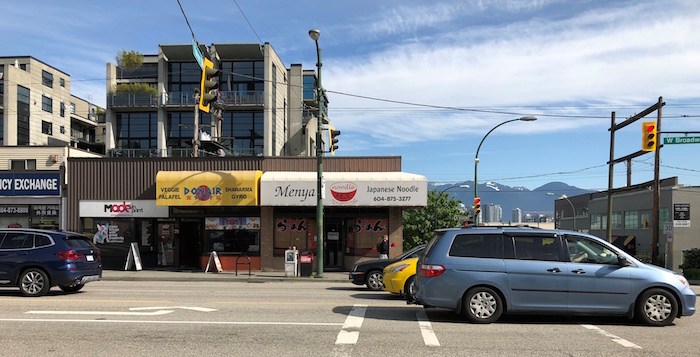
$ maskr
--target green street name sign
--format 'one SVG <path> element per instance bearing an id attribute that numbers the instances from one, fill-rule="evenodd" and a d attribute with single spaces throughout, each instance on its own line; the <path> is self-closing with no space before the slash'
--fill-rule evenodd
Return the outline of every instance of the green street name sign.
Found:
<path id="1" fill-rule="evenodd" d="M 664 138 L 664 144 L 687 144 L 700 143 L 700 137 L 668 137 Z"/>

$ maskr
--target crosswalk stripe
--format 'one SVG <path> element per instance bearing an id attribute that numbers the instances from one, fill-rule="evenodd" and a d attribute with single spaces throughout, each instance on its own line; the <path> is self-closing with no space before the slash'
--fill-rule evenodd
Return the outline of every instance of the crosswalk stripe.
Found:
<path id="1" fill-rule="evenodd" d="M 439 341 L 433 330 L 432 326 L 423 308 L 416 311 L 416 317 L 418 321 L 421 332 L 425 345 L 431 347 L 436 347 L 440 346 Z"/>
<path id="2" fill-rule="evenodd" d="M 353 345 L 357 343 L 359 336 L 359 331 L 362 325 L 366 311 L 368 305 L 363 305 L 355 304 L 349 314 L 342 328 L 337 337 L 336 345 L 343 344 L 349 344 Z"/>

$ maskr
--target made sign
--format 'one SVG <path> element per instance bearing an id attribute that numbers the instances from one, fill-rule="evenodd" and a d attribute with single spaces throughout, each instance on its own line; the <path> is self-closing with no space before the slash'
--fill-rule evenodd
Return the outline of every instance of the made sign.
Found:
<path id="1" fill-rule="evenodd" d="M 700 137 L 668 137 L 664 138 L 664 144 L 687 144 L 700 143 Z"/>

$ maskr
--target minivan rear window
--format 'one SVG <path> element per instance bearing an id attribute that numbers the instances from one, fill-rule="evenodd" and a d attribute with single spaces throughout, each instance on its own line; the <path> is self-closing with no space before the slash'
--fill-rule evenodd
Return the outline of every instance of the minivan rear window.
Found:
<path id="1" fill-rule="evenodd" d="M 499 234 L 482 234 L 484 235 L 470 234 L 468 235 L 464 234 L 455 236 L 449 252 L 449 256 L 465 257 L 488 258 L 501 258 L 503 249 L 503 236 Z"/>
<path id="2" fill-rule="evenodd" d="M 445 234 L 445 232 L 436 232 L 434 237 L 432 239 L 427 245 L 424 252 L 424 257 L 429 257 L 431 253 L 432 249 L 435 245 Z"/>

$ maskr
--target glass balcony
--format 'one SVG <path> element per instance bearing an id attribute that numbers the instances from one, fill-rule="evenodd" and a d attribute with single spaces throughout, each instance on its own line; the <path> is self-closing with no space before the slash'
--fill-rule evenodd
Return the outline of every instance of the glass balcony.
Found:
<path id="1" fill-rule="evenodd" d="M 137 158 L 154 157 L 193 157 L 193 148 L 168 148 L 163 150 L 153 149 L 110 149 L 107 156 L 111 157 Z M 262 156 L 262 148 L 232 148 L 224 151 L 223 155 L 228 157 L 233 156 Z M 223 153 L 212 150 L 200 149 L 199 152 L 199 157 L 221 157 Z"/>
<path id="2" fill-rule="evenodd" d="M 219 100 L 225 105 L 264 105 L 264 91 L 220 91 L 220 96 Z"/>
<path id="3" fill-rule="evenodd" d="M 107 105 L 109 108 L 118 107 L 141 107 L 156 108 L 158 105 L 158 97 L 156 94 L 144 93 L 109 93 L 107 96 Z"/>

